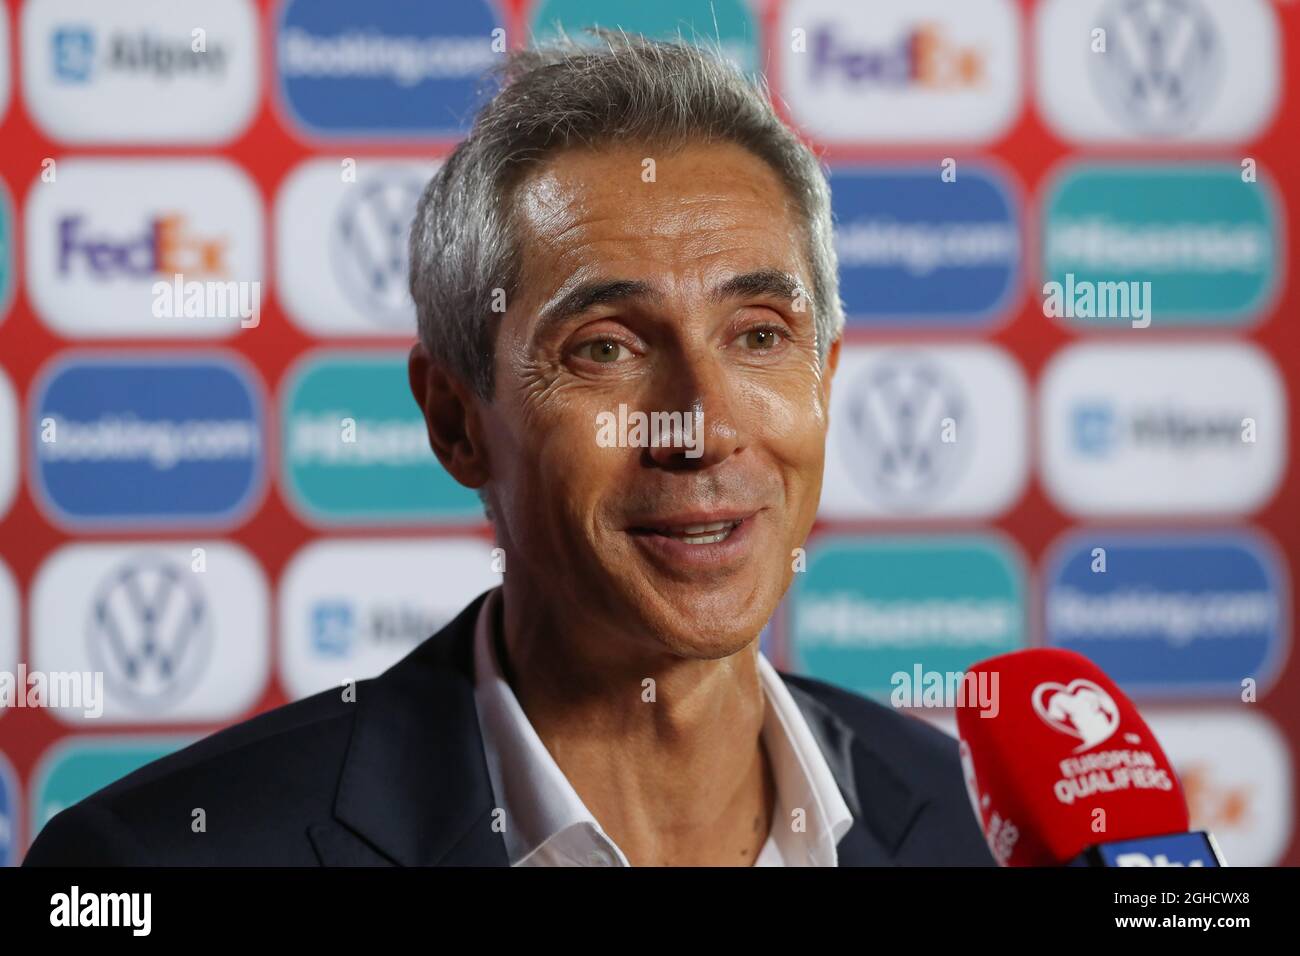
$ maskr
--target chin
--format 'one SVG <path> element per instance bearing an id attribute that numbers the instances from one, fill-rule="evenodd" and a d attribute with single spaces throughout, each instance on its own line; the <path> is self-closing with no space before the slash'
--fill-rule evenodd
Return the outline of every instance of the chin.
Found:
<path id="1" fill-rule="evenodd" d="M 651 636 L 670 653 L 684 658 L 706 660 L 721 659 L 738 653 L 755 640 L 772 615 L 780 597 L 780 589 L 761 585 L 716 587 L 677 584 L 645 596 L 645 601 L 638 601 L 640 614 Z"/>

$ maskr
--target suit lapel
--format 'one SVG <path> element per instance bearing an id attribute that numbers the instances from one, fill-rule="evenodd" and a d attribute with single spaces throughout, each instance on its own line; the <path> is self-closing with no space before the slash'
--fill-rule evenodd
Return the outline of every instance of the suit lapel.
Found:
<path id="1" fill-rule="evenodd" d="M 325 865 L 389 862 L 404 866 L 459 865 L 506 866 L 508 862 L 503 837 L 492 829 L 494 800 L 486 765 L 473 695 L 473 636 L 478 612 L 484 598 L 480 596 L 439 632 L 375 680 L 358 684 L 357 715 L 343 766 L 334 812 L 336 822 L 317 825 L 308 832 Z"/>
<path id="2" fill-rule="evenodd" d="M 909 829 L 926 802 L 873 748 L 813 694 L 782 676 L 787 687 L 803 715 L 827 762 L 853 817 L 853 823 L 836 846 L 839 866 L 881 866 L 907 863 L 899 849 Z"/>
<path id="3" fill-rule="evenodd" d="M 473 694 L 473 638 L 478 613 L 485 596 L 481 595 L 439 632 L 375 680 L 358 684 L 357 714 L 340 779 L 333 820 L 309 826 L 308 835 L 324 865 L 507 866 L 508 859 L 502 834 L 492 831 L 494 799 L 486 765 Z M 812 693 L 786 678 L 786 686 L 802 712 L 853 815 L 853 824 L 836 846 L 840 866 L 874 866 L 906 863 L 898 848 L 926 801 L 863 739 Z"/>

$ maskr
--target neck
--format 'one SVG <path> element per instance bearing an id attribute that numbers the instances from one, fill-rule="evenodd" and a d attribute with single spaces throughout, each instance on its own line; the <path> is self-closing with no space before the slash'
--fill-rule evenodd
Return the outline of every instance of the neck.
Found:
<path id="1" fill-rule="evenodd" d="M 774 777 L 761 739 L 766 705 L 757 663 L 757 638 L 735 655 L 715 660 L 688 659 L 631 639 L 622 631 L 576 613 L 566 619 L 537 613 L 542 603 L 504 589 L 498 648 L 502 669 L 531 724 L 588 809 L 634 865 L 750 865 L 756 858 L 769 832 L 775 800 Z"/>

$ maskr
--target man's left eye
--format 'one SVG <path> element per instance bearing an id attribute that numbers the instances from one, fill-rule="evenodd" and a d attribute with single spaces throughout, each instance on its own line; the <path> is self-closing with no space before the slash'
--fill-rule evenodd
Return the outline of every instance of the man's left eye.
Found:
<path id="1" fill-rule="evenodd" d="M 748 331 L 742 336 L 748 348 L 756 350 L 766 350 L 774 348 L 779 342 L 781 333 L 777 329 L 771 328 L 761 328 Z"/>

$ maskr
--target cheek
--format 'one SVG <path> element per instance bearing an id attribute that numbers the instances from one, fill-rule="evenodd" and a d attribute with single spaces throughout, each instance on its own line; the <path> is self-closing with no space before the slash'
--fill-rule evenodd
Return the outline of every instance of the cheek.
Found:
<path id="1" fill-rule="evenodd" d="M 496 458 L 506 461 L 505 468 L 493 472 L 504 477 L 515 500 L 530 503 L 530 518 L 542 524 L 562 522 L 569 528 L 586 526 L 601 503 L 607 500 L 609 486 L 624 483 L 629 450 L 599 447 L 597 440 L 597 414 L 605 408 L 559 391 L 521 401 L 509 426 L 509 438 L 493 449 Z"/>
<path id="2" fill-rule="evenodd" d="M 805 482 L 810 476 L 820 481 L 827 425 L 827 417 L 818 382 L 811 376 L 801 376 L 797 379 L 752 385 L 745 392 L 747 413 L 750 417 L 751 432 L 792 475 L 799 475 Z"/>

